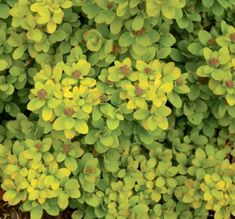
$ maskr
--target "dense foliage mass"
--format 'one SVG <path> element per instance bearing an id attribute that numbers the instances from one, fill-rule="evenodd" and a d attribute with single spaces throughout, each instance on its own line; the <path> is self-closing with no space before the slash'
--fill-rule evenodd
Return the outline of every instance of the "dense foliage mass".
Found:
<path id="1" fill-rule="evenodd" d="M 22 211 L 30 212 L 32 219 L 40 219 L 45 211 L 51 215 L 57 215 L 68 207 L 75 209 L 71 218 L 142 219 L 206 219 L 209 211 L 214 211 L 216 219 L 229 219 L 231 215 L 235 216 L 235 34 L 235 0 L 20 0 L 0 0 L 0 166 L 1 186 L 4 191 L 3 200 L 12 205 L 19 204 Z"/>

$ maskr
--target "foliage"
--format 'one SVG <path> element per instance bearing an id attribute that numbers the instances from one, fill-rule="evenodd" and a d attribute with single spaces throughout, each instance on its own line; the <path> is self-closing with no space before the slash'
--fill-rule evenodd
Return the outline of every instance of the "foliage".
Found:
<path id="1" fill-rule="evenodd" d="M 209 211 L 213 211 L 216 219 L 235 217 L 235 191 L 234 187 L 235 151 L 235 0 L 127 0 L 0 0 L 0 165 L 1 187 L 4 191 L 3 198 L 9 205 L 19 205 L 21 210 L 30 213 L 32 219 L 44 218 L 43 212 L 55 216 L 68 207 L 73 209 L 72 218 L 104 218 L 108 219 L 143 218 L 194 218 L 198 219 L 207 218 Z"/>

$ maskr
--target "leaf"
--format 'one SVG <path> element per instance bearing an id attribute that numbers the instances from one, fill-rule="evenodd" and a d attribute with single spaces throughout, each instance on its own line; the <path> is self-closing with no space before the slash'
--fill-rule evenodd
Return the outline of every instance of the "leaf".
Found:
<path id="1" fill-rule="evenodd" d="M 188 95 L 190 100 L 194 101 L 195 100 L 200 96 L 200 89 L 198 89 L 198 85 L 193 85 L 190 87 L 190 91 Z"/>
<path id="2" fill-rule="evenodd" d="M 139 204 L 135 206 L 134 206 L 132 210 L 133 210 L 133 212 L 137 215 L 142 215 L 147 213 L 149 209 L 147 205 L 145 204 Z"/>
<path id="3" fill-rule="evenodd" d="M 65 160 L 65 162 L 64 162 L 66 167 L 73 172 L 75 172 L 77 170 L 78 166 L 78 165 L 75 159 L 71 157 L 67 157 Z"/>
<path id="4" fill-rule="evenodd" d="M 7 202 L 9 202 L 13 200 L 14 200 L 15 196 L 16 198 L 17 192 L 14 190 L 10 190 L 6 191 L 3 195 L 3 200 Z"/>
<path id="5" fill-rule="evenodd" d="M 163 187 L 165 185 L 165 181 L 163 177 L 158 177 L 155 182 L 155 186 L 159 187 Z"/>
<path id="6" fill-rule="evenodd" d="M 195 125 L 199 125 L 201 122 L 203 118 L 203 114 L 199 113 L 193 113 L 193 114 L 187 117 L 191 123 L 193 123 Z"/>
<path id="7" fill-rule="evenodd" d="M 42 111 L 42 117 L 44 121 L 48 121 L 52 119 L 53 115 L 53 113 L 52 109 L 51 109 L 46 106 L 45 106 Z"/>
<path id="8" fill-rule="evenodd" d="M 85 139 L 85 143 L 89 145 L 95 144 L 96 140 L 97 140 L 96 131 L 95 130 L 91 130 L 86 136 Z"/>
<path id="9" fill-rule="evenodd" d="M 9 17 L 9 10 L 10 10 L 8 5 L 3 3 L 0 3 L 0 18 L 5 19 Z"/>
<path id="10" fill-rule="evenodd" d="M 136 111 L 135 111 L 133 115 L 133 117 L 137 120 L 143 120 L 147 118 L 149 114 L 149 111 L 148 110 L 140 109 Z"/>
<path id="11" fill-rule="evenodd" d="M 42 207 L 38 205 L 39 206 L 33 207 L 30 211 L 30 219 L 37 219 L 42 218 L 43 212 L 43 211 Z"/>
<path id="12" fill-rule="evenodd" d="M 7 61 L 3 59 L 0 59 L 0 71 L 2 71 L 6 69 L 8 65 Z"/>
<path id="13" fill-rule="evenodd" d="M 142 16 L 136 16 L 133 21 L 132 24 L 132 29 L 135 31 L 137 31 L 141 29 L 144 25 L 144 20 Z"/>
<path id="14" fill-rule="evenodd" d="M 81 134 L 87 134 L 89 130 L 87 123 L 83 120 L 78 120 L 75 122 L 75 126 L 74 127 L 77 132 Z"/>
<path id="15" fill-rule="evenodd" d="M 27 109 L 31 111 L 35 111 L 39 109 L 45 104 L 45 100 L 40 100 L 36 98 L 32 98 L 34 99 L 31 99 L 27 106 Z"/>
<path id="16" fill-rule="evenodd" d="M 114 130 L 118 128 L 119 126 L 119 120 L 117 119 L 107 119 L 106 124 L 107 122 L 107 125 L 110 130 Z"/>
<path id="17" fill-rule="evenodd" d="M 158 92 L 169 93 L 171 92 L 173 88 L 173 84 L 171 83 L 165 83 L 161 85 L 158 91 Z"/>
<path id="18" fill-rule="evenodd" d="M 56 216 L 59 215 L 59 207 L 56 205 L 46 205 L 44 209 L 45 209 L 48 214 L 52 216 Z M 39 219 L 38 217 L 37 219 Z"/>
<path id="19" fill-rule="evenodd" d="M 12 56 L 14 60 L 18 60 L 18 59 L 22 58 L 22 55 L 23 57 L 25 50 L 26 52 L 27 47 L 28 46 L 24 44 L 15 49 L 12 55 Z"/>
<path id="20" fill-rule="evenodd" d="M 60 117 L 56 119 L 53 124 L 53 129 L 57 130 L 55 131 L 60 131 L 65 129 L 65 124 L 64 126 L 65 121 L 65 117 Z"/>
<path id="21" fill-rule="evenodd" d="M 99 199 L 95 194 L 88 194 L 87 196 L 86 194 L 85 201 L 86 203 L 91 206 L 95 208 L 97 208 L 99 205 L 100 204 Z"/>
<path id="22" fill-rule="evenodd" d="M 199 43 L 191 43 L 187 48 L 189 52 L 190 52 L 194 55 L 199 56 L 200 54 L 200 50 L 203 48 L 201 44 Z"/>
<path id="23" fill-rule="evenodd" d="M 58 206 L 62 209 L 66 209 L 67 208 L 69 203 L 68 199 L 68 195 L 66 193 L 62 192 L 59 194 L 58 201 Z"/>
<path id="24" fill-rule="evenodd" d="M 40 191 L 38 190 L 34 190 L 30 192 L 28 198 L 28 200 L 32 200 L 30 201 L 35 200 L 39 197 L 40 194 Z"/>
<path id="25" fill-rule="evenodd" d="M 80 196 L 80 189 L 79 191 L 80 186 L 77 179 L 69 179 L 65 184 L 65 189 L 67 193 L 68 193 L 71 198 L 79 198 Z"/>
<path id="26" fill-rule="evenodd" d="M 68 129 L 69 130 L 73 128 L 74 127 L 75 121 L 73 118 L 66 118 L 64 122 L 65 129 Z"/>
<path id="27" fill-rule="evenodd" d="M 208 40 L 212 38 L 210 34 L 209 32 L 208 34 L 208 32 L 204 30 L 200 30 L 198 33 L 198 37 L 202 44 L 207 45 L 208 44 Z"/>
<path id="28" fill-rule="evenodd" d="M 235 104 L 235 95 L 233 94 L 227 94 L 226 97 L 226 99 L 228 103 L 230 106 L 234 106 Z"/>
<path id="29" fill-rule="evenodd" d="M 163 130 L 167 130 L 168 126 L 168 121 L 166 117 L 158 117 L 157 119 L 157 123 L 158 127 L 162 129 Z"/>
<path id="30" fill-rule="evenodd" d="M 184 62 L 185 58 L 181 52 L 180 51 L 180 50 L 173 48 L 171 50 L 170 56 L 172 59 L 173 60 L 177 62 Z"/>
<path id="31" fill-rule="evenodd" d="M 173 93 L 168 94 L 168 99 L 169 101 L 174 107 L 179 108 L 182 106 L 182 101 L 180 97 L 177 93 L 173 92 Z"/>
<path id="32" fill-rule="evenodd" d="M 108 147 L 113 145 L 114 141 L 113 137 L 111 135 L 109 136 L 100 137 L 100 142 L 104 145 Z"/>
<path id="33" fill-rule="evenodd" d="M 235 120 L 233 119 L 229 126 L 229 133 L 231 134 L 235 134 Z"/>
<path id="34" fill-rule="evenodd" d="M 121 19 L 117 17 L 113 20 L 113 21 L 110 26 L 110 30 L 112 34 L 118 34 L 120 31 L 122 27 L 123 22 L 122 19 Z"/>
<path id="35" fill-rule="evenodd" d="M 119 41 L 119 45 L 122 47 L 128 47 L 133 44 L 134 40 L 134 38 L 130 36 L 130 33 L 128 32 L 124 32 L 120 37 L 118 43 Z"/>
<path id="36" fill-rule="evenodd" d="M 170 56 L 171 50 L 171 48 L 167 47 L 164 47 L 160 48 L 157 52 L 157 58 L 160 59 L 166 58 L 169 54 Z"/>
<path id="37" fill-rule="evenodd" d="M 48 33 L 52 34 L 53 33 L 55 32 L 57 26 L 56 23 L 55 23 L 51 21 L 50 20 L 47 24 L 47 29 Z"/>
<path id="38" fill-rule="evenodd" d="M 213 53 L 214 52 L 210 49 L 206 47 L 206 48 L 203 49 L 203 54 L 205 59 L 208 60 L 210 59 Z"/>
<path id="39" fill-rule="evenodd" d="M 213 5 L 214 4 L 214 0 L 202 0 L 203 5 L 207 7 L 207 8 L 211 8 Z"/>
<path id="40" fill-rule="evenodd" d="M 42 40 L 43 36 L 42 32 L 38 29 L 34 29 L 27 32 L 27 38 L 36 42 L 40 42 Z"/>
<path id="41" fill-rule="evenodd" d="M 61 6 L 62 7 L 66 9 L 70 8 L 70 6 L 71 8 L 73 4 L 72 1 L 68 0 L 64 0 L 66 1 L 62 1 Z"/>
<path id="42" fill-rule="evenodd" d="M 159 43 L 164 46 L 166 47 L 170 47 L 171 46 L 176 42 L 175 37 L 171 34 L 167 33 L 169 34 L 166 34 L 162 37 L 160 38 Z"/>
<path id="43" fill-rule="evenodd" d="M 153 116 L 150 116 L 147 120 L 148 129 L 152 131 L 154 131 L 157 127 L 157 123 Z"/>

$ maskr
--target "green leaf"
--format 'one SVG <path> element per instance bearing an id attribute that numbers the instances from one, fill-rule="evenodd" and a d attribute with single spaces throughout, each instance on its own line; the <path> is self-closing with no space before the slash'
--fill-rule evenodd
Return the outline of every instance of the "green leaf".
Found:
<path id="1" fill-rule="evenodd" d="M 170 55 L 171 51 L 171 48 L 167 47 L 163 47 L 161 48 L 157 51 L 157 55 L 158 59 L 162 59 L 168 57 L 166 56 Z"/>
<path id="2" fill-rule="evenodd" d="M 150 116 L 147 120 L 147 122 L 149 130 L 154 131 L 157 127 L 157 123 L 153 116 Z"/>
<path id="3" fill-rule="evenodd" d="M 28 39 L 32 40 L 36 42 L 40 42 L 41 41 L 43 37 L 43 33 L 38 29 L 33 29 L 29 31 L 28 31 L 27 35 Z"/>
<path id="4" fill-rule="evenodd" d="M 191 43 L 187 48 L 189 52 L 190 52 L 194 55 L 199 56 L 200 54 L 200 50 L 203 48 L 201 44 L 199 43 Z"/>
<path id="5" fill-rule="evenodd" d="M 68 195 L 66 193 L 62 192 L 59 194 L 58 201 L 58 206 L 62 209 L 66 209 L 69 203 L 68 199 Z"/>
<path id="6" fill-rule="evenodd" d="M 206 47 L 206 48 L 203 49 L 203 54 L 205 59 L 208 60 L 210 59 L 213 53 L 214 52 L 210 49 Z"/>
<path id="7" fill-rule="evenodd" d="M 137 31 L 141 29 L 144 25 L 144 20 L 142 16 L 136 16 L 133 21 L 132 24 L 132 29 L 135 31 Z"/>
<path id="8" fill-rule="evenodd" d="M 27 109 L 31 111 L 35 111 L 39 109 L 45 104 L 45 100 L 41 100 L 36 98 L 32 98 L 34 99 L 31 99 L 27 106 Z"/>
<path id="9" fill-rule="evenodd" d="M 68 169 L 72 171 L 73 172 L 75 172 L 77 170 L 78 166 L 77 162 L 74 158 L 70 157 L 67 157 L 65 160 L 65 165 L 67 168 Z"/>
<path id="10" fill-rule="evenodd" d="M 122 47 L 128 47 L 133 44 L 134 40 L 134 38 L 130 36 L 130 33 L 128 32 L 124 32 L 120 37 L 118 43 L 119 41 L 119 45 Z"/>
<path id="11" fill-rule="evenodd" d="M 113 137 L 111 135 L 109 136 L 105 136 L 100 138 L 100 142 L 104 145 L 108 147 L 113 145 L 114 141 Z"/>
<path id="12" fill-rule="evenodd" d="M 155 185 L 158 187 L 163 187 L 165 185 L 165 181 L 163 177 L 158 177 L 155 182 Z"/>
<path id="13" fill-rule="evenodd" d="M 32 208 L 32 210 L 30 212 L 30 219 L 38 219 L 42 218 L 43 212 L 43 211 L 42 207 L 38 205 L 38 206 Z"/>
<path id="14" fill-rule="evenodd" d="M 159 43 L 164 46 L 166 47 L 170 47 L 171 46 L 176 42 L 175 37 L 171 34 L 167 33 L 169 34 L 166 34 L 162 37 L 160 38 Z"/>
<path id="15" fill-rule="evenodd" d="M 7 61 L 3 59 L 0 59 L 0 71 L 2 71 L 6 69 L 8 65 Z"/>
<path id="16" fill-rule="evenodd" d="M 99 201 L 98 197 L 94 194 L 87 194 L 85 198 L 86 203 L 91 206 L 95 208 L 97 208 L 99 205 L 100 204 Z"/>
<path id="17" fill-rule="evenodd" d="M 80 193 L 80 189 L 79 191 L 80 186 L 77 179 L 72 179 L 68 180 L 65 184 L 65 189 L 67 193 L 68 193 L 71 198 L 79 198 L 81 194 Z"/>
<path id="18" fill-rule="evenodd" d="M 24 44 L 20 46 L 16 49 L 14 51 L 12 55 L 12 56 L 14 60 L 18 60 L 18 59 L 22 58 L 22 55 L 23 57 L 25 50 L 26 52 L 27 47 L 28 46 Z"/>
<path id="19" fill-rule="evenodd" d="M 110 26 L 110 30 L 112 34 L 118 34 L 120 31 L 122 27 L 123 22 L 122 19 L 121 19 L 117 17 L 113 20 L 113 21 Z"/>
<path id="20" fill-rule="evenodd" d="M 114 130 L 118 128 L 119 126 L 119 120 L 117 119 L 107 119 L 106 124 L 107 122 L 107 126 L 110 130 Z"/>
<path id="21" fill-rule="evenodd" d="M 212 38 L 210 34 L 209 32 L 208 34 L 208 32 L 204 30 L 200 30 L 198 33 L 198 37 L 202 44 L 207 45 L 208 44 L 208 40 Z"/>
<path id="22" fill-rule="evenodd" d="M 193 123 L 195 125 L 199 125 L 201 122 L 203 118 L 203 114 L 199 113 L 193 113 L 193 114 L 187 117 L 191 123 Z"/>
<path id="23" fill-rule="evenodd" d="M 177 62 L 184 62 L 185 58 L 181 52 L 180 51 L 180 50 L 173 48 L 171 50 L 170 56 L 172 59 L 173 60 Z"/>
<path id="24" fill-rule="evenodd" d="M 9 14 L 9 6 L 7 4 L 1 3 L 0 4 L 0 18 L 4 19 L 8 18 Z"/>
<path id="25" fill-rule="evenodd" d="M 235 134 L 235 119 L 233 119 L 229 126 L 229 133 L 231 134 Z"/>
<path id="26" fill-rule="evenodd" d="M 214 4 L 214 0 L 202 0 L 203 5 L 207 7 L 207 8 L 211 8 L 213 5 Z"/>
<path id="27" fill-rule="evenodd" d="M 137 215 L 142 215 L 147 213 L 149 209 L 147 205 L 145 204 L 139 204 L 135 206 L 134 206 L 132 210 L 133 210 L 133 212 Z"/>
<path id="28" fill-rule="evenodd" d="M 174 107 L 179 108 L 182 106 L 182 101 L 180 97 L 177 93 L 173 92 L 173 93 L 168 94 L 168 99 L 169 101 Z"/>
<path id="29" fill-rule="evenodd" d="M 133 115 L 133 117 L 137 120 L 143 120 L 147 118 L 149 114 L 149 111 L 148 110 L 140 109 L 136 111 L 135 111 Z"/>
<path id="30" fill-rule="evenodd" d="M 85 143 L 89 145 L 95 144 L 96 140 L 97 140 L 96 131 L 95 130 L 91 130 L 86 136 L 85 139 Z"/>
<path id="31" fill-rule="evenodd" d="M 188 95 L 190 100 L 194 101 L 195 100 L 200 96 L 200 90 L 198 86 L 199 85 L 193 85 L 190 87 L 190 91 Z"/>

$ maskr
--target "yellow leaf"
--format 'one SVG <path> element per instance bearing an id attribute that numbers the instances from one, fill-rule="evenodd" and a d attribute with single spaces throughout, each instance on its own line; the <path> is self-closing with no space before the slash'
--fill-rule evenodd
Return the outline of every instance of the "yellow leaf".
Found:
<path id="1" fill-rule="evenodd" d="M 54 33 L 56 29 L 57 26 L 56 23 L 49 21 L 47 25 L 47 29 L 48 33 Z"/>
<path id="2" fill-rule="evenodd" d="M 69 1 L 64 1 L 61 5 L 62 8 L 67 8 L 65 9 L 72 7 L 73 3 L 72 2 L 68 0 Z"/>
<path id="3" fill-rule="evenodd" d="M 208 192 L 205 192 L 204 195 L 204 200 L 209 201 L 213 199 L 212 195 Z"/>
<path id="4" fill-rule="evenodd" d="M 59 184 L 57 180 L 54 180 L 51 184 L 51 188 L 54 190 L 58 189 L 59 188 Z"/>
<path id="5" fill-rule="evenodd" d="M 52 109 L 48 108 L 49 107 L 44 107 L 42 111 L 42 117 L 44 121 L 48 121 L 52 119 L 53 117 L 53 113 Z"/>
<path id="6" fill-rule="evenodd" d="M 225 182 L 221 180 L 216 183 L 216 188 L 220 190 L 222 190 L 225 186 Z"/>
<path id="7" fill-rule="evenodd" d="M 83 134 L 87 134 L 89 130 L 88 126 L 86 122 L 82 120 L 77 120 L 75 124 L 75 130 L 79 133 Z"/>
<path id="8" fill-rule="evenodd" d="M 165 83 L 161 85 L 159 89 L 159 92 L 170 93 L 171 92 L 173 88 L 173 84 L 169 83 Z"/>
<path id="9" fill-rule="evenodd" d="M 74 138 L 75 134 L 75 131 L 71 130 L 64 130 L 65 136 L 66 138 L 70 139 Z"/>

